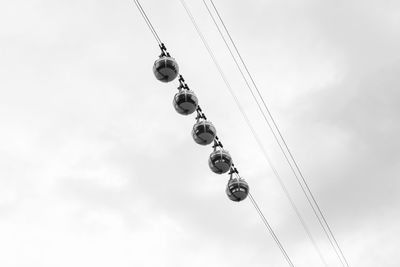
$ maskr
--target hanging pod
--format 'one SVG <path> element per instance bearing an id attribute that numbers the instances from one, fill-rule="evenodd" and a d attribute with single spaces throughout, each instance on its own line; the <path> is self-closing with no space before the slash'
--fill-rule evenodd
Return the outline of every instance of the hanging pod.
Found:
<path id="1" fill-rule="evenodd" d="M 208 145 L 212 143 L 216 135 L 216 129 L 211 122 L 210 122 L 206 120 L 199 120 L 198 118 L 198 120 L 194 126 L 193 125 L 192 136 L 193 138 L 196 143 L 202 145 Z"/>
<path id="2" fill-rule="evenodd" d="M 232 165 L 232 158 L 229 153 L 225 150 L 219 147 L 215 147 L 213 152 L 210 154 L 208 162 L 210 168 L 214 173 L 221 174 L 225 173 L 229 171 Z"/>
<path id="3" fill-rule="evenodd" d="M 169 82 L 173 80 L 178 76 L 179 72 L 179 68 L 177 63 L 174 58 L 171 57 L 166 55 L 162 54 L 159 59 L 157 59 L 154 63 L 153 68 L 153 72 L 156 78 L 160 81 L 165 82 Z"/>
<path id="4" fill-rule="evenodd" d="M 238 202 L 244 200 L 247 196 L 249 192 L 249 187 L 247 183 L 244 179 L 240 178 L 232 178 L 232 174 L 231 173 L 231 177 L 228 183 L 226 189 L 226 193 L 229 199 L 233 201 Z"/>
<path id="5" fill-rule="evenodd" d="M 198 104 L 198 100 L 196 96 L 193 91 L 184 89 L 179 89 L 181 90 L 177 93 L 176 93 L 174 97 L 173 102 L 174 107 L 177 112 L 183 115 L 188 115 L 193 113 L 197 108 Z"/>

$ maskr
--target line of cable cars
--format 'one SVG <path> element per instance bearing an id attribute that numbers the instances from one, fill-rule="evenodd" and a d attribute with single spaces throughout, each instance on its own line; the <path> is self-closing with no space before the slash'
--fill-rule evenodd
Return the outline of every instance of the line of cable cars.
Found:
<path id="1" fill-rule="evenodd" d="M 229 172 L 230 176 L 226 189 L 227 196 L 233 201 L 241 201 L 245 199 L 249 192 L 249 187 L 246 181 L 238 175 L 237 169 L 233 167 L 233 161 L 228 151 L 224 150 L 221 142 L 219 142 L 216 129 L 212 123 L 206 119 L 205 115 L 201 111 L 198 105 L 198 99 L 193 91 L 192 91 L 180 81 L 179 92 L 174 95 L 173 102 L 173 106 L 178 113 L 184 115 L 188 115 L 197 111 L 196 123 L 194 125 L 192 131 L 192 137 L 196 143 L 205 146 L 214 143 L 212 152 L 209 157 L 208 164 L 211 170 L 212 171 L 217 174 L 221 174 Z M 166 51 L 165 47 L 161 47 L 162 53 L 158 59 L 154 63 L 153 68 L 153 72 L 157 80 L 167 83 L 176 79 L 179 74 L 179 67 L 176 61 Z"/>

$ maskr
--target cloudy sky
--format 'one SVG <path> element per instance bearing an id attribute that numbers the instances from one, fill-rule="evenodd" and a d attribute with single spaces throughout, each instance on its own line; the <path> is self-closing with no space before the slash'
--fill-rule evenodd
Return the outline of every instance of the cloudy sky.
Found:
<path id="1" fill-rule="evenodd" d="M 0 267 L 106 266 L 176 267 L 183 266 L 288 266 L 248 200 L 236 204 L 225 196 L 227 177 L 211 173 L 206 162 L 212 148 L 195 145 L 190 134 L 195 117 L 177 115 L 171 104 L 178 82 L 163 84 L 154 79 L 151 66 L 160 53 L 157 45 L 132 1 L 80 0 L 16 0 L 0 2 Z M 218 7 L 291 149 L 297 159 L 351 267 L 399 266 L 400 206 L 400 143 L 398 139 L 400 132 L 400 1 L 289 1 L 242 1 L 214 0 Z M 195 91 L 206 114 L 216 126 L 220 138 L 231 153 L 238 168 L 250 185 L 252 193 L 296 266 L 324 266 L 302 227 L 234 102 L 178 0 L 172 1 L 141 1 L 160 36 L 176 59 L 190 87 Z M 302 214 L 329 266 L 341 266 L 305 200 L 296 182 L 255 106 L 202 2 L 191 0 L 188 4 L 210 44 L 284 182 Z"/>

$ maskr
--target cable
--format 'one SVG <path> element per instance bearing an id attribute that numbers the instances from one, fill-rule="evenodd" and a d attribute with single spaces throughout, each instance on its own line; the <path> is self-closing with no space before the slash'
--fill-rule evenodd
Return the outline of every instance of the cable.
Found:
<path id="1" fill-rule="evenodd" d="M 206 40 L 199 28 L 193 16 L 187 6 L 184 0 L 179 0 L 187 13 L 203 43 L 217 68 L 228 89 L 235 101 L 237 106 L 239 109 L 248 126 L 251 130 L 252 134 L 264 154 L 264 155 L 278 179 L 282 187 L 293 205 L 295 205 L 293 201 L 290 197 L 286 188 L 279 176 L 270 159 L 260 140 L 257 135 L 241 105 L 231 86 L 222 70 Z M 278 237 L 273 235 L 274 239 Z M 287 253 L 285 257 L 287 257 Z"/>
<path id="2" fill-rule="evenodd" d="M 253 197 L 251 193 L 249 193 L 248 196 L 252 203 L 254 207 L 260 216 L 264 224 L 273 238 L 276 243 L 280 249 L 286 260 L 290 266 L 294 266 L 291 260 L 286 251 L 280 242 L 278 238 L 274 232 L 272 228 L 268 222 L 266 218 L 260 209 L 257 203 Z"/>
<path id="3" fill-rule="evenodd" d="M 247 80 L 244 75 L 244 74 L 237 61 L 233 54 L 233 53 L 226 40 L 222 33 L 220 28 L 214 18 L 208 6 L 205 1 L 206 0 L 203 0 L 203 2 L 206 7 L 208 12 L 211 17 L 221 36 L 232 57 L 233 58 L 238 69 L 244 79 L 245 82 L 254 99 L 256 100 L 256 103 L 263 116 L 267 123 L 271 131 L 273 132 L 272 128 L 263 111 L 249 84 Z M 307 226 L 299 211 L 290 197 L 289 196 L 289 200 L 291 204 L 291 205 L 295 212 L 300 222 L 308 237 L 313 245 L 319 256 L 319 257 L 325 266 L 328 266 L 317 244 L 312 236 L 310 231 Z"/>
<path id="4" fill-rule="evenodd" d="M 253 97 L 255 100 L 266 121 L 289 165 L 305 195 L 323 229 L 343 266 L 343 262 L 336 249 L 337 247 L 346 264 L 348 266 L 347 260 L 344 256 L 342 251 L 335 238 L 323 214 L 304 177 L 285 140 L 264 100 L 247 67 L 236 46 L 219 13 L 212 0 L 210 0 L 216 13 L 219 18 L 239 57 L 259 96 L 262 101 L 264 106 L 267 111 L 269 116 L 285 147 L 299 174 L 303 181 L 303 182 L 317 209 L 326 226 L 327 230 L 319 217 L 307 194 L 294 169 L 286 154 L 270 124 L 267 119 L 251 89 L 249 88 Z M 220 30 L 219 31 L 225 43 L 230 51 L 230 49 L 225 40 Z M 329 235 L 330 233 L 336 245 L 335 248 Z M 242 76 L 245 80 L 247 85 L 248 85 L 246 78 L 244 76 L 242 71 L 240 70 Z M 232 53 L 230 54 L 234 59 L 237 66 L 240 68 L 237 63 L 237 62 Z M 218 29 L 219 28 L 214 19 L 213 20 L 216 25 Z M 207 4 L 203 1 L 209 11 Z M 213 18 L 212 14 L 209 12 L 212 17 Z M 329 231 L 328 235 L 327 229 Z"/>
<path id="5" fill-rule="evenodd" d="M 139 1 L 140 0 L 133 0 L 146 23 L 153 35 L 159 45 L 163 44 L 162 43 L 162 42 L 153 26 L 150 21 L 141 5 Z"/>
<path id="6" fill-rule="evenodd" d="M 258 101 L 250 87 L 241 69 L 228 44 L 205 1 L 203 0 L 203 2 L 207 9 L 227 47 L 249 89 L 259 108 L 265 120 L 274 136 L 276 141 L 285 157 L 301 188 L 313 210 L 320 224 L 323 229 L 342 264 L 344 267 L 344 263 L 348 266 L 349 265 L 335 237 L 312 192 L 300 169 L 283 136 L 261 94 L 243 59 L 240 54 L 235 43 L 232 38 L 215 5 L 212 0 L 210 1 L 230 40 L 253 85 L 267 112 L 280 138 L 290 157 L 291 161 L 289 159 L 271 126 L 264 113 Z M 304 184 L 303 186 L 292 165 L 291 162 L 292 161 Z M 316 208 L 318 212 L 324 223 L 323 224 L 317 213 Z M 310 196 L 308 196 L 304 187 L 304 185 L 307 190 L 307 191 Z M 337 249 L 340 251 L 341 257 L 339 255 Z M 311 202 L 310 197 L 311 197 L 313 204 Z M 334 241 L 335 245 L 332 245 Z M 333 239 L 332 243 L 331 237 Z M 344 261 L 342 261 L 342 257 Z"/>
<path id="7" fill-rule="evenodd" d="M 307 234 L 315 245 L 315 242 L 311 236 L 311 234 L 306 225 L 304 220 L 301 216 L 300 213 L 293 200 L 290 196 L 288 191 L 282 180 L 279 175 L 276 169 L 273 165 L 271 160 L 255 130 L 251 124 L 239 101 L 221 68 L 214 55 L 212 51 L 200 30 L 192 15 L 188 9 L 185 3 L 181 0 L 181 2 L 188 14 L 200 37 L 209 53 L 221 76 L 229 90 L 235 101 L 240 111 L 252 133 L 258 145 L 262 151 L 267 161 L 274 173 L 278 180 L 278 181 L 290 203 L 304 228 Z M 324 260 L 322 261 L 327 265 Z"/>
<path id="8" fill-rule="evenodd" d="M 211 11 L 205 1 L 206 0 L 202 0 L 208 12 L 219 32 L 234 61 L 246 84 L 250 92 L 255 100 L 258 107 L 269 127 L 272 133 L 275 135 L 273 131 L 272 127 L 266 117 L 265 114 L 262 109 L 261 106 L 253 92 L 247 80 L 244 75 L 244 74 L 237 61 L 233 54 L 233 53 L 226 40 L 220 28 L 215 20 L 214 16 L 212 15 Z M 328 266 L 317 244 L 311 234 L 311 233 L 306 224 L 300 213 L 290 197 L 289 198 L 291 205 L 295 212 L 302 226 L 316 251 L 319 256 L 319 257 L 325 266 Z M 276 135 L 275 138 L 277 138 Z"/>

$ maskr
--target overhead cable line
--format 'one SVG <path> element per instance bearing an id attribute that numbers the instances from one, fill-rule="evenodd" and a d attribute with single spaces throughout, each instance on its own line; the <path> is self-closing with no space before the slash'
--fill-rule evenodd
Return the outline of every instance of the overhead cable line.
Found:
<path id="1" fill-rule="evenodd" d="M 266 218 L 260 209 L 257 203 L 253 197 L 251 193 L 249 193 L 249 197 L 254 207 L 260 216 L 264 224 L 268 230 L 280 249 L 286 260 L 290 266 L 294 266 L 291 260 L 283 246 L 281 244 L 278 238 L 275 234 L 272 228 L 268 222 Z"/>
<path id="2" fill-rule="evenodd" d="M 183 0 L 180 0 L 195 28 L 202 41 L 219 72 L 222 78 L 234 100 L 251 132 L 263 154 L 274 173 L 277 179 L 285 194 L 289 200 L 299 219 L 309 235 L 311 235 L 308 229 L 305 225 L 305 223 L 298 210 L 292 198 L 291 198 L 287 189 L 279 175 L 263 145 L 248 117 L 233 90 L 223 71 L 210 47 L 191 13 L 186 4 Z"/>
<path id="3" fill-rule="evenodd" d="M 262 146 L 262 144 L 250 122 L 250 121 L 240 103 L 224 73 L 215 56 L 198 26 L 197 23 L 189 9 L 184 0 L 180 0 L 181 3 L 189 17 L 196 30 L 208 52 L 219 72 L 227 87 L 235 101 L 237 106 L 238 107 L 248 126 L 251 130 L 254 137 L 261 148 L 275 174 L 280 182 L 282 187 L 283 187 L 285 192 L 288 193 L 276 170 L 273 166 L 271 161 L 268 155 L 265 150 Z M 261 217 L 263 221 L 267 226 L 274 240 L 277 244 L 290 266 L 294 266 L 288 255 L 284 249 L 282 245 L 263 214 L 249 192 L 249 196 L 254 206 Z"/>
<path id="4" fill-rule="evenodd" d="M 227 41 L 222 33 L 220 28 L 217 23 L 208 6 L 204 0 L 203 1 L 204 5 L 206 6 L 207 10 L 219 32 L 234 61 L 250 92 L 255 100 L 258 107 L 262 114 L 270 129 L 274 134 L 272 127 L 266 117 L 261 107 L 259 102 L 251 89 L 249 82 L 245 78 L 245 76 L 236 59 L 234 56 L 232 51 L 227 42 Z M 317 244 L 312 236 L 311 232 L 306 224 L 293 200 L 288 193 L 286 189 L 284 189 L 286 195 L 289 200 L 291 205 L 297 216 L 302 226 L 311 242 L 319 257 L 325 266 L 328 266 Z"/>
<path id="5" fill-rule="evenodd" d="M 138 9 L 146 23 L 153 35 L 159 45 L 163 44 L 157 33 L 155 29 L 151 23 L 151 22 L 147 16 L 139 1 L 137 0 L 133 0 Z"/>
<path id="6" fill-rule="evenodd" d="M 255 100 L 257 105 L 272 133 L 275 135 L 273 131 L 272 127 L 267 119 L 265 114 L 263 111 L 259 102 L 254 94 L 253 90 L 251 90 L 251 87 L 237 61 L 233 54 L 233 53 L 227 42 L 227 41 L 222 32 L 210 10 L 208 6 L 204 0 L 202 0 L 208 12 L 220 34 L 234 61 L 250 92 Z M 290 196 L 284 188 L 285 193 L 290 202 L 292 207 L 296 214 L 302 226 L 311 242 L 319 257 L 325 266 L 328 266 L 316 242 L 312 236 L 311 232 L 306 224 L 294 202 Z"/>
<path id="7" fill-rule="evenodd" d="M 206 0 L 202 0 L 207 9 L 224 42 L 227 47 L 239 70 L 259 109 L 272 133 L 293 173 L 302 190 L 305 195 L 330 243 L 343 266 L 349 267 L 348 262 L 333 233 L 307 182 L 301 171 L 297 162 L 294 157 L 285 140 L 269 109 L 245 63 L 239 51 L 217 9 L 212 0 L 210 0 L 214 10 L 218 17 L 238 56 L 257 93 L 263 104 L 274 127 L 275 131 L 272 129 L 271 125 L 266 116 L 252 90 L 245 76 L 231 50 L 214 17 L 205 1 Z M 290 158 L 289 161 L 288 154 Z M 318 253 L 322 256 L 320 252 Z M 300 180 L 301 177 L 302 183 Z M 277 133 L 279 137 L 278 139 Z"/>

